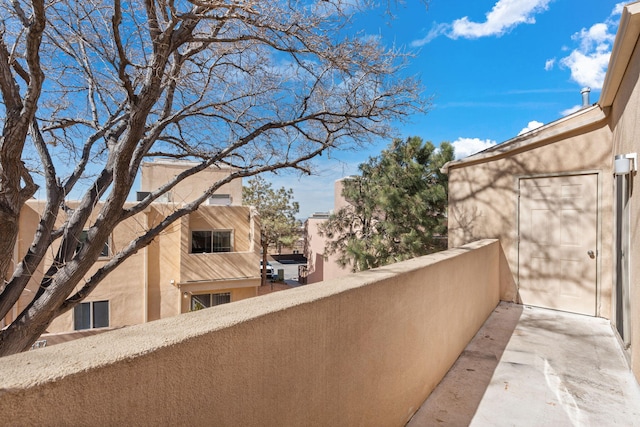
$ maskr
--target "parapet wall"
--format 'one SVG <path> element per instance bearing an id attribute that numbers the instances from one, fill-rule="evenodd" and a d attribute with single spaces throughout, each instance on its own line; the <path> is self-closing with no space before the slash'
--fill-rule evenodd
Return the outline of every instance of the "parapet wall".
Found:
<path id="1" fill-rule="evenodd" d="M 333 280 L 118 330 L 67 343 L 0 359 L 0 425 L 205 425 L 228 426 L 403 426 L 435 387 L 499 301 L 500 245 L 497 240 L 483 240 L 466 246 Z"/>

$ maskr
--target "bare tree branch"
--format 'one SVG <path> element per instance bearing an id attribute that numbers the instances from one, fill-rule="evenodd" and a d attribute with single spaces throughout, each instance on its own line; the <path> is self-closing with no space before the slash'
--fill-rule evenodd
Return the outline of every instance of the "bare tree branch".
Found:
<path id="1" fill-rule="evenodd" d="M 23 1 L 0 4 L 0 13 L 8 24 L 0 29 L 0 91 L 5 114 L 0 150 L 0 236 L 0 274 L 9 279 L 0 289 L 0 315 L 8 314 L 29 278 L 39 283 L 32 299 L 5 330 L 0 331 L 0 356 L 24 350 L 58 315 L 83 300 L 107 275 L 176 220 L 196 210 L 215 191 L 230 180 L 285 168 L 310 172 L 312 158 L 327 150 L 359 145 L 391 134 L 390 124 L 426 107 L 417 83 L 399 73 L 409 56 L 348 29 L 351 10 L 338 0 L 329 0 L 304 6 L 284 0 L 198 1 L 147 0 L 132 3 L 127 0 L 61 0 L 44 5 L 43 0 L 31 0 L 28 12 Z M 92 268 L 113 229 L 141 212 L 184 180 L 216 165 L 235 168 L 228 177 L 212 184 L 192 202 L 169 211 L 154 228 L 141 232 L 96 271 Z M 132 206 L 126 202 L 144 160 L 160 156 L 195 161 L 197 165 L 172 179 Z M 13 260 L 20 213 L 38 185 L 46 184 L 47 198 L 38 228 L 29 249 Z M 84 229 L 88 241 L 77 247 Z"/>

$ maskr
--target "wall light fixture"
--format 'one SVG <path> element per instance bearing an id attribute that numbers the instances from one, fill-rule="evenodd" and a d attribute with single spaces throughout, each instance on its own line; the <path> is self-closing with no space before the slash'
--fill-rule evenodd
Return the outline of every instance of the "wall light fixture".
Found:
<path id="1" fill-rule="evenodd" d="M 614 163 L 614 175 L 624 175 L 628 174 L 632 172 L 637 172 L 637 153 L 631 153 L 627 154 L 620 154 L 615 156 Z"/>

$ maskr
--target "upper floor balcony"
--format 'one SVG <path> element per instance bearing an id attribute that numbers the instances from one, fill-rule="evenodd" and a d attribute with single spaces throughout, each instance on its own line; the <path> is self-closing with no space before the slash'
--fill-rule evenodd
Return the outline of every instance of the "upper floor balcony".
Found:
<path id="1" fill-rule="evenodd" d="M 161 257 L 160 269 L 166 270 L 166 275 L 179 284 L 212 283 L 224 281 L 246 282 L 247 286 L 256 286 L 255 282 L 260 278 L 259 229 L 254 213 L 250 208 L 242 206 L 206 206 L 174 223 L 172 232 L 168 233 L 159 240 L 159 252 L 167 254 Z"/>
<path id="2" fill-rule="evenodd" d="M 0 425 L 153 425 L 292 426 L 311 425 L 332 426 L 529 425 L 637 425 L 640 418 L 640 393 L 607 320 L 500 303 L 500 285 L 510 274 L 498 240 L 484 240 L 466 246 L 333 280 L 126 328 L 5 358 L 0 362 Z"/>

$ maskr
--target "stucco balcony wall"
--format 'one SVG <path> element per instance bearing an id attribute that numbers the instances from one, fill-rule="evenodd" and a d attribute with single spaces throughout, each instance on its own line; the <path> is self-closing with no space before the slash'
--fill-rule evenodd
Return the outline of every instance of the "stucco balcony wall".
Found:
<path id="1" fill-rule="evenodd" d="M 450 368 L 499 301 L 501 249 L 497 240 L 483 240 L 466 246 L 333 280 L 126 328 L 48 348 L 4 358 L 0 362 L 0 425 L 179 425 L 260 426 L 314 425 L 325 426 L 403 426 Z"/>
<path id="2" fill-rule="evenodd" d="M 258 279 L 260 273 L 259 254 L 252 252 L 232 252 L 228 253 L 223 252 L 219 253 L 207 253 L 197 254 L 185 253 L 181 254 L 180 282 L 187 282 L 207 280 Z"/>

